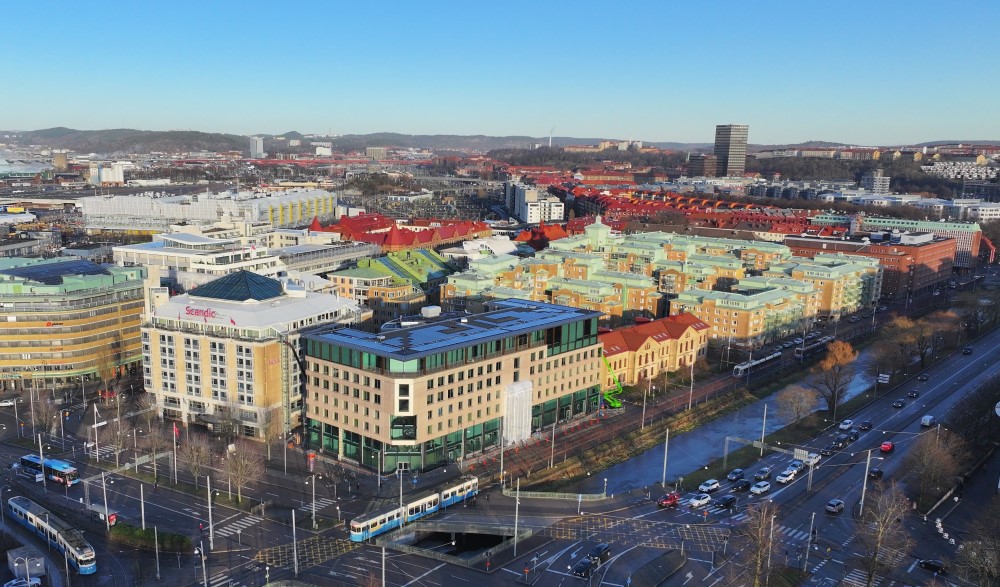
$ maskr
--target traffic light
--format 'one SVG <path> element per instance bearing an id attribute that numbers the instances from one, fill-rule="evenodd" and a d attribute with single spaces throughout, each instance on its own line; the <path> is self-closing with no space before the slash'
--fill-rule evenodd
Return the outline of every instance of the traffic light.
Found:
<path id="1" fill-rule="evenodd" d="M 68 419 L 70 415 L 70 412 L 67 410 L 65 410 L 64 413 L 64 419 Z"/>

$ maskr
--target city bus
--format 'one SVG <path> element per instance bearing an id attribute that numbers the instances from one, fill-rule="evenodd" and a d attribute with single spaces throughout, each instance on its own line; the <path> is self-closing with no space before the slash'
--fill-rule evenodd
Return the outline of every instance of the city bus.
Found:
<path id="1" fill-rule="evenodd" d="M 71 486 L 79 482 L 79 475 L 77 469 L 67 462 L 55 459 L 44 459 L 44 473 L 42 463 L 38 455 L 31 454 L 21 457 L 19 464 L 21 469 L 29 473 L 36 474 L 44 474 L 46 479 L 59 483 Z"/>

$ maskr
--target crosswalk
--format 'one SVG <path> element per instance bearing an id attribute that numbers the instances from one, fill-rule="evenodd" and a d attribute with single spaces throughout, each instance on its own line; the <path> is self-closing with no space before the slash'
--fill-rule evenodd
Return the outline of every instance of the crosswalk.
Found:
<path id="1" fill-rule="evenodd" d="M 865 587 L 867 584 L 867 576 L 865 572 L 859 569 L 852 569 L 844 578 L 841 584 L 846 586 L 857 587 Z M 880 587 L 883 583 L 882 578 L 876 577 L 873 585 L 876 587 Z"/>
<path id="2" fill-rule="evenodd" d="M 326 498 L 322 498 L 315 501 L 315 508 L 317 512 L 327 507 L 336 503 L 336 501 L 332 499 Z M 303 503 L 303 507 L 299 508 L 303 511 L 307 512 L 312 513 L 314 505 L 311 500 Z"/>
<path id="3" fill-rule="evenodd" d="M 209 578 L 209 587 L 245 587 L 245 583 L 231 579 L 227 573 L 221 573 Z"/>
<path id="4" fill-rule="evenodd" d="M 782 525 L 775 526 L 775 531 L 778 532 L 795 540 L 803 541 L 807 540 L 809 535 L 807 531 L 792 528 Z M 745 513 L 741 513 L 733 516 L 731 519 L 734 523 L 739 523 L 747 519 L 748 515 Z"/>
<path id="5" fill-rule="evenodd" d="M 249 527 L 264 520 L 256 516 L 248 516 L 240 520 L 224 526 L 221 528 L 215 530 L 214 533 L 219 536 L 226 537 L 233 536 Z"/>

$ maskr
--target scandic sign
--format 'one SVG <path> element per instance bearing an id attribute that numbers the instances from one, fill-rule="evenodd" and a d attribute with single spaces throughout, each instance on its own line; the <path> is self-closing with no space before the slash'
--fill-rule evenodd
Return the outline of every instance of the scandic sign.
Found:
<path id="1" fill-rule="evenodd" d="M 217 311 L 213 309 L 203 309 L 186 306 L 185 309 L 185 313 L 190 316 L 204 317 L 209 318 L 217 318 Z"/>

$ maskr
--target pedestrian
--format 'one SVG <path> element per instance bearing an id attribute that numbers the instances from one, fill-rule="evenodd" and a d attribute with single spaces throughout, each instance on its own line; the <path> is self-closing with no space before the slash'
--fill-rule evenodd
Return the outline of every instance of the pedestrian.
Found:
<path id="1" fill-rule="evenodd" d="M 356 489 L 359 493 L 360 491 L 360 482 L 357 482 L 356 485 Z"/>
<path id="2" fill-rule="evenodd" d="M 489 494 L 487 494 L 489 493 L 485 494 L 485 498 L 488 503 L 489 499 Z"/>

